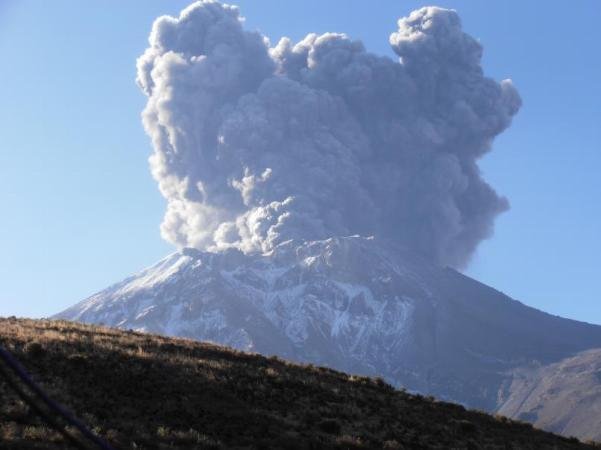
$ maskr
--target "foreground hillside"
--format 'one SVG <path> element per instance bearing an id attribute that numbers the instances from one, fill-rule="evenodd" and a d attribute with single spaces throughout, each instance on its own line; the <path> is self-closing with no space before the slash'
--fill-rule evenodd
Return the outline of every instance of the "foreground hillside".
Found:
<path id="1" fill-rule="evenodd" d="M 411 395 L 394 389 L 379 380 L 353 376 L 323 368 L 295 365 L 276 358 L 267 358 L 208 344 L 59 321 L 0 319 L 0 344 L 15 354 L 48 393 L 69 408 L 91 428 L 118 448 L 388 448 L 497 448 L 502 449 L 587 448 L 579 442 L 534 429 L 529 425 L 464 409 L 460 406 Z M 62 436 L 46 426 L 0 381 L 0 447 L 4 449 L 29 448 L 67 448 Z"/>

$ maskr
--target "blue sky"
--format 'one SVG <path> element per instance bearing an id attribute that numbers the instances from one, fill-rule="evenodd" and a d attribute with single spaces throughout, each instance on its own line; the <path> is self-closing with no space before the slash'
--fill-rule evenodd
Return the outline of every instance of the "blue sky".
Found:
<path id="1" fill-rule="evenodd" d="M 3 208 L 0 223 L 0 315 L 39 317 L 50 315 L 152 263 L 174 250 L 159 237 L 159 226 L 165 205 L 148 170 L 146 159 L 152 150 L 138 118 L 146 100 L 134 83 L 136 57 L 144 50 L 152 21 L 160 14 L 176 14 L 188 1 L 85 1 L 0 0 L 0 53 L 3 57 L 0 73 L 0 204 Z M 484 44 L 484 71 L 495 79 L 512 78 L 525 102 L 512 127 L 497 139 L 493 151 L 480 163 L 487 180 L 512 203 L 512 209 L 498 219 L 495 236 L 481 246 L 467 273 L 527 304 L 558 315 L 601 324 L 598 281 L 601 277 L 601 206 L 601 123 L 601 26 L 601 7 L 597 0 L 573 2 L 441 1 L 433 4 L 458 10 L 466 30 Z M 392 56 L 387 42 L 397 18 L 429 3 L 414 1 L 302 1 L 237 1 L 250 29 L 259 29 L 274 42 L 285 34 L 297 40 L 309 32 L 341 31 L 362 40 L 370 51 Z"/>

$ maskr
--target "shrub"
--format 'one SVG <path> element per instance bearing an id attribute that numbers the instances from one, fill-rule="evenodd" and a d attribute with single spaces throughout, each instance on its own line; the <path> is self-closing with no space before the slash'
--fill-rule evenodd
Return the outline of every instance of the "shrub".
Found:
<path id="1" fill-rule="evenodd" d="M 466 420 L 459 420 L 457 423 L 459 428 L 462 433 L 473 433 L 477 431 L 477 427 L 476 426 L 473 422 Z"/>
<path id="2" fill-rule="evenodd" d="M 40 343 L 36 342 L 30 342 L 25 345 L 24 350 L 27 355 L 35 359 L 41 357 L 45 354 L 45 350 Z"/>
<path id="3" fill-rule="evenodd" d="M 321 421 L 318 425 L 319 429 L 323 431 L 324 432 L 331 434 L 339 434 L 341 430 L 341 426 L 338 421 L 331 419 L 326 419 Z"/>
<path id="4" fill-rule="evenodd" d="M 23 429 L 22 436 L 25 439 L 49 442 L 54 441 L 58 438 L 57 433 L 50 429 L 44 426 L 39 425 L 37 426 L 27 426 Z"/>
<path id="5" fill-rule="evenodd" d="M 363 442 L 360 437 L 352 436 L 348 435 L 339 436 L 336 440 L 336 444 L 340 447 L 346 449 L 359 448 L 363 447 Z"/>

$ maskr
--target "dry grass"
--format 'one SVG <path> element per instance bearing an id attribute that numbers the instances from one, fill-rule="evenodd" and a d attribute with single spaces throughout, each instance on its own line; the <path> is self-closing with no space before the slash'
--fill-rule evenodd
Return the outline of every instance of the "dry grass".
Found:
<path id="1" fill-rule="evenodd" d="M 91 428 L 118 448 L 155 449 L 236 448 L 316 449 L 327 448 L 353 449 L 374 448 L 399 449 L 415 448 L 498 449 L 588 448 L 585 444 L 533 429 L 530 425 L 467 410 L 460 406 L 406 393 L 392 388 L 381 380 L 349 375 L 324 368 L 292 364 L 274 357 L 268 358 L 213 345 L 59 321 L 0 319 L 0 343 L 15 354 L 50 395 L 68 407 Z M 0 381 L 0 447 L 8 449 L 26 448 L 43 449 L 67 448 L 62 436 L 41 423 Z"/>

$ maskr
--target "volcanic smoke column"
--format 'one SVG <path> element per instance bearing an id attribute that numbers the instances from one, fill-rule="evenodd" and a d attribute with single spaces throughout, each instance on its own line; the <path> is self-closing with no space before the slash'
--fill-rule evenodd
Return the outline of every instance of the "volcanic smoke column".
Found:
<path id="1" fill-rule="evenodd" d="M 399 60 L 368 53 L 361 43 L 343 34 L 310 34 L 296 44 L 285 37 L 272 48 L 267 38 L 256 32 L 245 31 L 237 8 L 206 0 L 187 7 L 178 18 L 163 16 L 154 21 L 148 48 L 137 62 L 137 82 L 149 99 L 142 120 L 155 148 L 149 164 L 168 205 L 161 228 L 163 237 L 178 246 L 215 251 L 234 247 L 246 252 L 264 252 L 289 239 L 313 240 L 354 234 L 374 235 L 395 241 L 438 264 L 464 267 L 480 241 L 492 234 L 495 216 L 509 207 L 481 177 L 476 161 L 490 149 L 494 137 L 508 127 L 522 101 L 509 79 L 498 82 L 484 76 L 480 63 L 483 47 L 463 31 L 456 11 L 427 6 L 398 21 L 398 30 L 390 35 L 390 43 Z"/>

